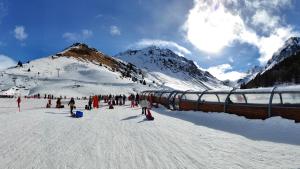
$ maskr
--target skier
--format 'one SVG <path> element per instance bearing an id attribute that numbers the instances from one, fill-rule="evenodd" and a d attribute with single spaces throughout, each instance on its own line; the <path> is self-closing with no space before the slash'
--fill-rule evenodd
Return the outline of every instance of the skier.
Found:
<path id="1" fill-rule="evenodd" d="M 51 99 L 48 99 L 48 104 L 47 102 L 46 108 L 51 108 Z"/>
<path id="2" fill-rule="evenodd" d="M 136 104 L 136 106 L 138 106 L 140 97 L 138 93 L 137 93 L 135 98 Z"/>
<path id="3" fill-rule="evenodd" d="M 70 113 L 72 117 L 74 116 L 73 111 L 73 110 L 75 107 L 75 101 L 73 97 L 72 97 L 68 104 L 70 107 Z"/>
<path id="4" fill-rule="evenodd" d="M 61 101 L 60 97 L 59 99 L 58 97 L 56 103 L 56 108 L 62 108 Z"/>
<path id="5" fill-rule="evenodd" d="M 88 106 L 88 110 L 91 110 L 92 108 L 92 103 L 93 101 L 91 96 L 89 97 Z"/>
<path id="6" fill-rule="evenodd" d="M 93 98 L 93 108 L 99 108 L 99 101 L 98 102 L 99 99 L 97 98 L 99 97 L 95 95 Z"/>
<path id="7" fill-rule="evenodd" d="M 126 97 L 127 96 L 123 95 L 123 105 L 125 105 Z"/>
<path id="8" fill-rule="evenodd" d="M 142 115 L 146 115 L 147 107 L 148 103 L 146 99 L 144 98 L 143 98 L 140 103 L 140 105 L 142 108 Z"/>
<path id="9" fill-rule="evenodd" d="M 20 107 L 21 99 L 20 95 L 17 100 L 19 112 L 20 112 Z"/>
<path id="10" fill-rule="evenodd" d="M 135 106 L 135 98 L 133 94 L 132 93 L 130 97 L 131 103 L 131 107 L 134 108 Z"/>

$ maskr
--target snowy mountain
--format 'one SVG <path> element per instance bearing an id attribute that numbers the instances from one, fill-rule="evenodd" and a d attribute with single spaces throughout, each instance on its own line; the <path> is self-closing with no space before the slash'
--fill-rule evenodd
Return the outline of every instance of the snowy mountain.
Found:
<path id="1" fill-rule="evenodd" d="M 276 53 L 274 53 L 272 57 L 267 63 L 263 71 L 262 70 L 262 74 L 266 71 L 271 69 L 272 67 L 281 62 L 285 59 L 293 55 L 297 54 L 300 50 L 300 37 L 292 37 L 286 41 L 283 47 L 279 49 Z"/>
<path id="2" fill-rule="evenodd" d="M 264 68 L 259 67 L 255 67 L 253 71 L 247 76 L 239 81 L 239 84 L 242 84 L 241 88 L 263 87 L 267 87 L 276 85 L 287 84 L 291 83 L 294 84 L 300 84 L 300 37 L 292 37 L 285 42 L 284 46 L 277 51 L 267 63 Z"/>
<path id="3" fill-rule="evenodd" d="M 258 66 L 254 66 L 254 67 L 246 72 L 246 76 L 244 78 L 240 79 L 237 81 L 237 85 L 240 86 L 241 84 L 245 84 L 247 83 L 256 77 L 257 75 L 258 74 L 264 70 L 264 67 Z"/>
<path id="4" fill-rule="evenodd" d="M 152 80 L 164 86 L 179 90 L 203 90 L 207 89 L 228 88 L 228 87 L 214 77 L 208 72 L 200 69 L 194 64 L 194 62 L 183 57 L 179 56 L 172 51 L 168 49 L 162 49 L 155 46 L 151 46 L 140 50 L 128 50 L 124 52 L 117 54 L 115 57 L 119 59 L 135 65 L 147 73 L 147 78 Z"/>
<path id="5" fill-rule="evenodd" d="M 77 43 L 73 45 L 61 52 L 55 55 L 35 60 L 25 64 L 11 68 L 1 72 L 0 81 L 0 87 L 1 91 L 0 95 L 19 95 L 52 94 L 56 96 L 79 96 L 77 97 L 87 96 L 95 94 L 127 94 L 139 91 L 158 88 L 155 84 L 143 84 L 132 80 L 132 75 L 137 79 L 142 76 L 135 72 L 138 71 L 129 67 L 130 65 L 114 59 L 84 44 Z"/>
<path id="6" fill-rule="evenodd" d="M 225 87 L 222 83 L 208 73 L 200 70 L 193 62 L 186 59 L 175 54 L 170 50 L 163 50 L 156 48 L 150 48 L 140 51 L 136 51 L 135 55 L 131 55 L 133 60 L 128 60 L 125 56 L 123 60 L 111 57 L 93 48 L 81 43 L 76 43 L 61 52 L 51 56 L 35 60 L 0 72 L 0 95 L 19 95 L 52 94 L 56 96 L 76 96 L 81 97 L 96 94 L 127 94 L 145 90 L 155 89 L 166 90 L 170 89 L 187 90 L 195 90 L 217 88 Z M 132 54 L 135 51 L 126 51 Z M 123 56 L 129 53 L 122 53 Z M 150 56 L 148 52 L 153 52 Z M 144 56 L 149 56 L 147 60 Z M 133 57 L 138 55 L 142 57 Z"/>

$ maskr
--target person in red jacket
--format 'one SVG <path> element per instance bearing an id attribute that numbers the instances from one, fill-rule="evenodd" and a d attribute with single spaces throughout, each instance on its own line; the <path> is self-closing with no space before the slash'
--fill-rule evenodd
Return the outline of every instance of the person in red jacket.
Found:
<path id="1" fill-rule="evenodd" d="M 19 111 L 20 113 L 20 107 L 21 99 L 20 95 L 17 100 Z"/>
<path id="2" fill-rule="evenodd" d="M 93 98 L 93 108 L 99 108 L 99 101 L 98 96 L 95 95 Z"/>
<path id="3" fill-rule="evenodd" d="M 154 118 L 151 113 L 149 109 L 146 110 L 148 111 L 146 116 L 147 120 L 154 120 Z"/>

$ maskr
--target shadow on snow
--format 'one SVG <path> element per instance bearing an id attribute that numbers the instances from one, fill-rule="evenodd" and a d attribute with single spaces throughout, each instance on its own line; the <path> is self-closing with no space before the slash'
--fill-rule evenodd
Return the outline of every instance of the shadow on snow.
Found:
<path id="1" fill-rule="evenodd" d="M 270 119 L 264 120 L 252 120 L 242 117 L 230 114 L 220 113 L 209 113 L 189 111 L 171 111 L 164 108 L 159 108 L 154 111 L 160 114 L 169 116 L 194 123 L 196 125 L 203 126 L 214 129 L 222 131 L 240 135 L 252 140 L 257 141 L 267 141 L 272 142 L 289 144 L 296 145 L 300 145 L 300 124 L 297 124 L 290 120 L 285 119 L 278 117 L 274 117 Z"/>

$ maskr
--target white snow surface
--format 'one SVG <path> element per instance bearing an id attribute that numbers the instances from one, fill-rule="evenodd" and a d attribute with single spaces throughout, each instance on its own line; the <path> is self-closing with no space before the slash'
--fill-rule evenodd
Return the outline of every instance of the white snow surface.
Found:
<path id="1" fill-rule="evenodd" d="M 16 99 L 0 99 L 0 169 L 27 169 L 31 168 L 48 169 L 64 169 L 68 168 L 77 169 L 154 169 L 163 169 L 186 168 L 190 169 L 209 168 L 248 168 L 269 169 L 280 168 L 300 168 L 300 125 L 288 120 L 277 117 L 266 120 L 249 120 L 238 116 L 221 113 L 185 112 L 174 112 L 161 108 L 152 110 L 155 121 L 146 121 L 139 108 L 130 108 L 129 105 L 117 106 L 112 110 L 100 103 L 100 110 L 84 111 L 84 118 L 70 118 L 68 108 L 61 109 L 43 108 L 48 100 L 40 99 L 22 99 L 21 106 L 21 112 L 18 112 L 15 103 Z M 76 101 L 77 110 L 81 110 L 87 101 Z"/>
<path id="2" fill-rule="evenodd" d="M 47 57 L 32 61 L 28 64 L 23 64 L 23 67 L 11 68 L 1 72 L 2 76 L 0 76 L 0 89 L 3 90 L 0 95 L 32 95 L 40 93 L 41 95 L 48 94 L 52 94 L 56 96 L 79 97 L 97 94 L 127 94 L 152 89 L 157 89 L 153 86 L 143 85 L 139 83 L 133 82 L 128 78 L 122 78 L 120 73 L 112 71 L 108 68 L 94 64 L 95 63 L 80 61 L 74 58 L 60 57 Z M 14 77 L 16 80 L 16 87 L 13 81 Z M 58 70 L 59 68 L 59 78 L 58 75 Z"/>

